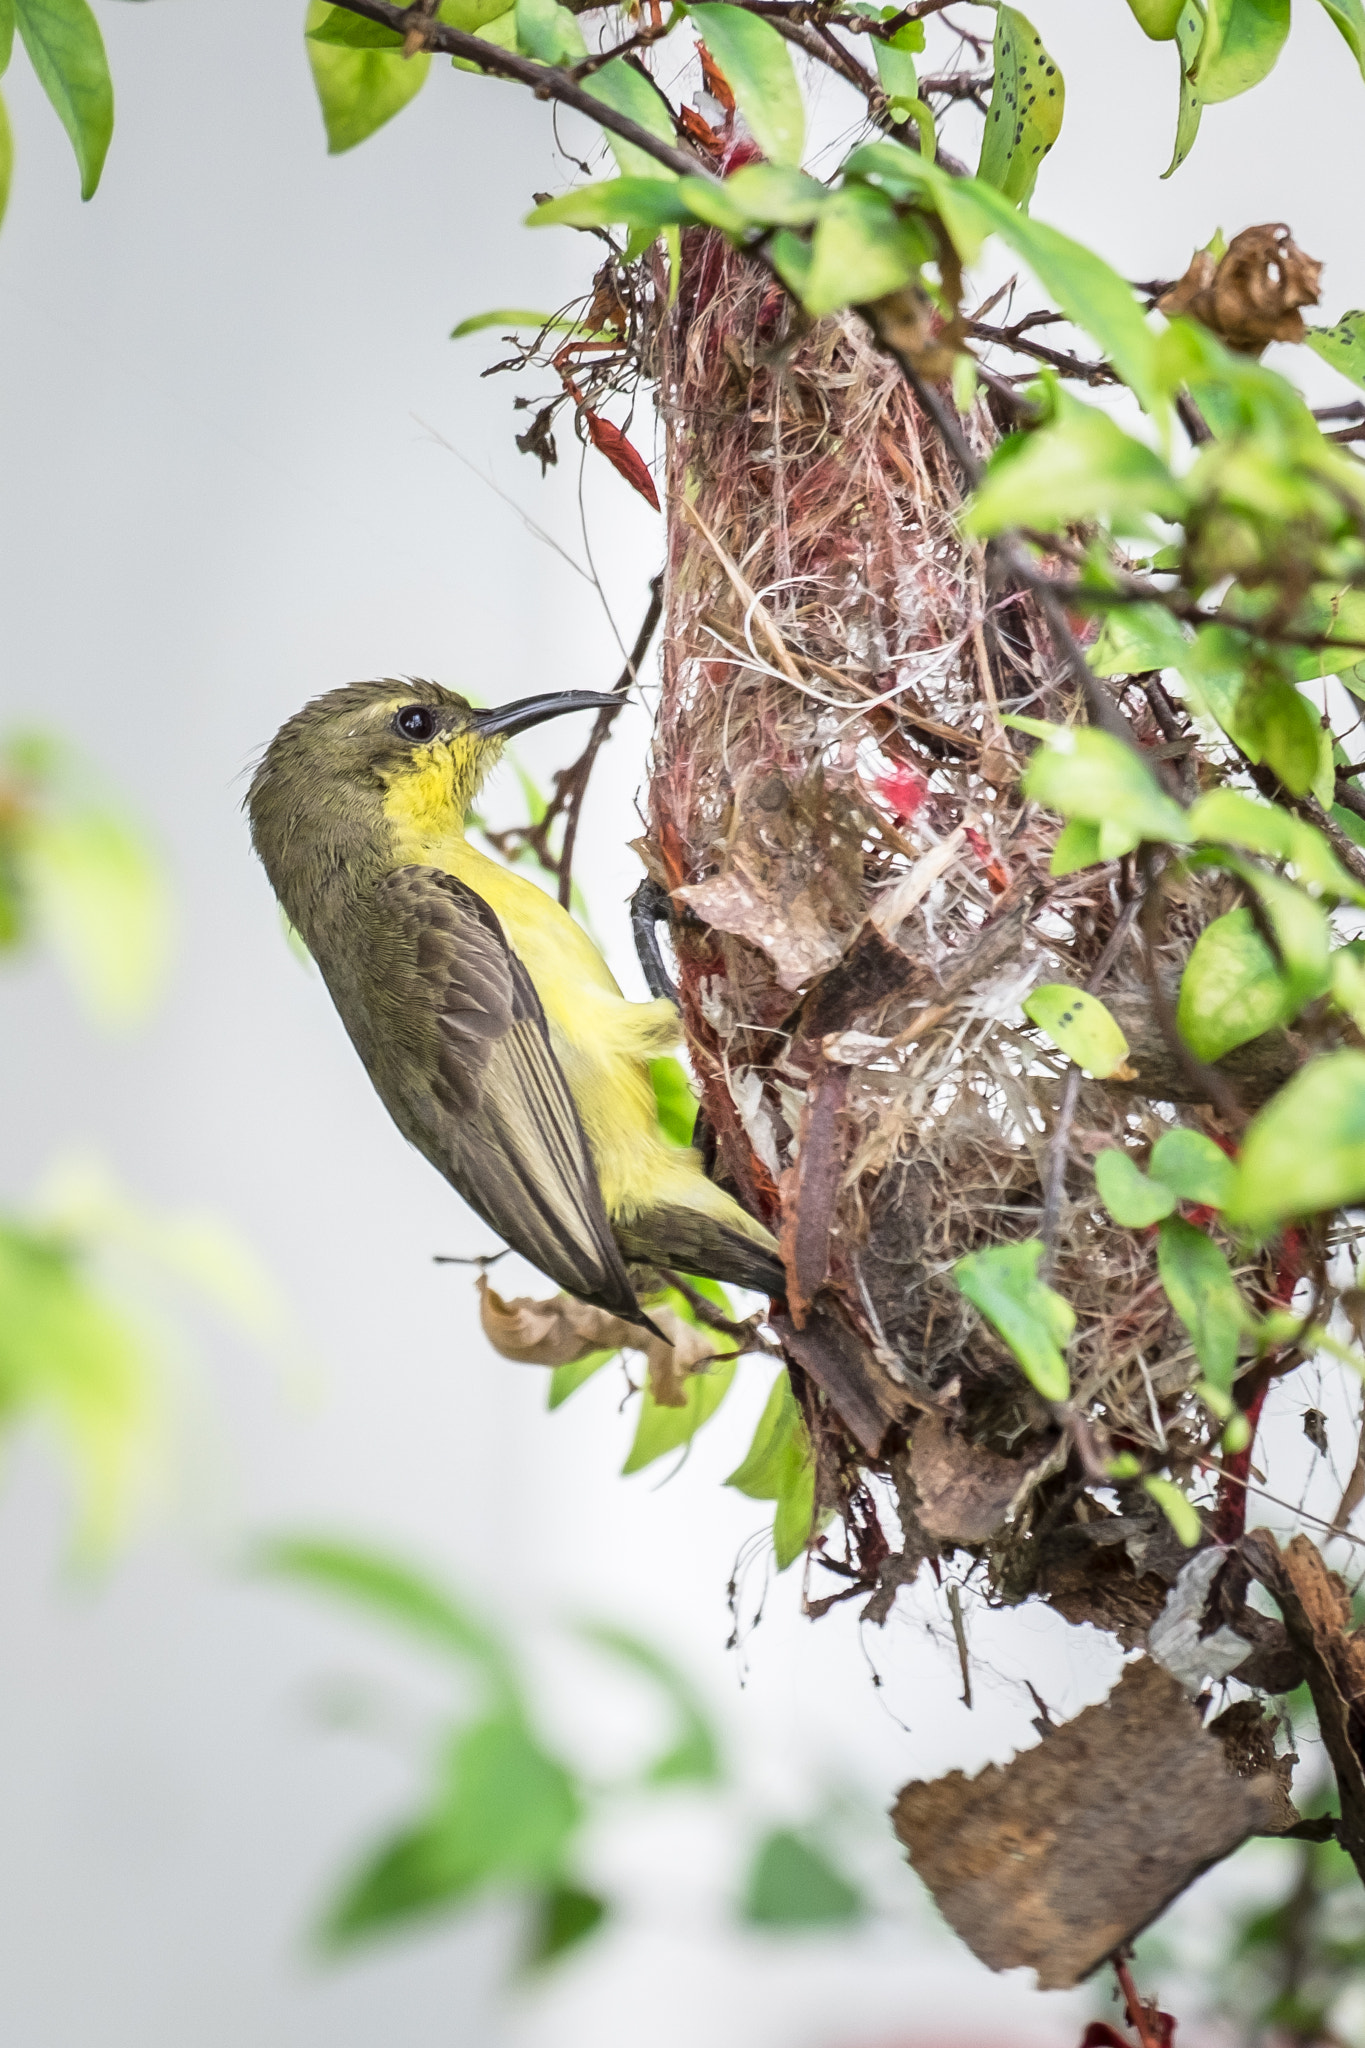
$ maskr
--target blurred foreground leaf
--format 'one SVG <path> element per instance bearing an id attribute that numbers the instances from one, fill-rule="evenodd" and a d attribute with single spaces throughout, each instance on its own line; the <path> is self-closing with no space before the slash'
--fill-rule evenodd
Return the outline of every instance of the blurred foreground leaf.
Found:
<path id="1" fill-rule="evenodd" d="M 693 1687 L 674 1663 L 649 1644 L 621 1628 L 604 1624 L 585 1624 L 579 1631 L 585 1641 L 629 1664 L 652 1680 L 672 1707 L 679 1725 L 676 1740 L 644 1771 L 643 1783 L 655 1786 L 687 1782 L 718 1783 L 723 1776 L 716 1735 Z"/>
<path id="2" fill-rule="evenodd" d="M 778 1828 L 760 1843 L 750 1874 L 742 1909 L 744 1918 L 753 1925 L 775 1928 L 847 1926 L 864 1917 L 867 1909 L 861 1893 L 841 1875 L 822 1851 L 792 1831 Z"/>
<path id="3" fill-rule="evenodd" d="M 40 734 L 12 735 L 0 752 L 0 944 L 13 944 L 31 935 L 52 944 L 87 1010 L 101 1023 L 122 1028 L 141 1020 L 158 993 L 165 971 L 169 937 L 168 894 L 162 874 L 143 837 L 88 789 L 88 779 L 76 757 L 59 742 Z"/>

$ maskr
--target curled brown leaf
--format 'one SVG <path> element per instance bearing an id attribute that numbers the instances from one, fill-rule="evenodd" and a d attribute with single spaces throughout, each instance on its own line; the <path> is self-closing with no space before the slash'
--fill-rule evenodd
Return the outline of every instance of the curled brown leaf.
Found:
<path id="1" fill-rule="evenodd" d="M 635 1350 L 645 1355 L 653 1398 L 661 1405 L 679 1407 L 685 1403 L 687 1380 L 726 1348 L 726 1338 L 692 1324 L 668 1306 L 654 1306 L 649 1312 L 660 1336 L 564 1293 L 543 1299 L 529 1297 L 501 1298 L 481 1273 L 478 1281 L 481 1326 L 490 1344 L 501 1355 L 516 1362 L 555 1367 L 576 1363 L 597 1351 Z"/>
<path id="2" fill-rule="evenodd" d="M 1158 300 L 1159 309 L 1168 315 L 1188 314 L 1213 331 L 1235 351 L 1258 356 L 1271 341 L 1302 342 L 1306 330 L 1298 308 L 1318 303 L 1321 264 L 1297 247 L 1286 224 L 1272 223 L 1247 228 L 1234 237 L 1220 261 L 1207 250 L 1197 251 L 1184 276 Z"/>

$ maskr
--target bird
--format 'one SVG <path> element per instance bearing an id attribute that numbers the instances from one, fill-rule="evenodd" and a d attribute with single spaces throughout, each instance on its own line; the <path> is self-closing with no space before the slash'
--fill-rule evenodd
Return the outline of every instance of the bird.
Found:
<path id="1" fill-rule="evenodd" d="M 544 890 L 469 844 L 469 808 L 509 738 L 551 718 L 619 703 L 618 697 L 576 690 L 541 693 L 488 709 L 431 680 L 353 682 L 314 698 L 283 724 L 259 760 L 246 797 L 252 841 L 285 915 L 313 957 L 360 1059 L 396 1126 L 499 1236 L 568 1294 L 649 1329 L 631 1268 L 670 1270 L 781 1296 L 786 1284 L 774 1237 L 706 1174 L 699 1153 L 663 1139 L 647 1063 L 679 1042 L 679 1015 L 671 1000 L 627 1001 L 589 934 Z"/>

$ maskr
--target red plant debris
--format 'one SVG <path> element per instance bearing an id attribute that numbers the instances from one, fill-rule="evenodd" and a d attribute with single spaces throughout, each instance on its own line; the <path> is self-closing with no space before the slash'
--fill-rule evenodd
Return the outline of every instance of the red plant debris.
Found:
<path id="1" fill-rule="evenodd" d="M 588 408 L 584 407 L 581 414 L 592 445 L 601 452 L 617 471 L 650 505 L 657 513 L 661 508 L 653 479 L 643 458 L 621 431 L 612 422 Z"/>

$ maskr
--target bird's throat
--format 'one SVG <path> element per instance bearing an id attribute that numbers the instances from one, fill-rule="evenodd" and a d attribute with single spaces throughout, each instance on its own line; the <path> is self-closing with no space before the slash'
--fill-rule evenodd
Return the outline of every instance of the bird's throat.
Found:
<path id="1" fill-rule="evenodd" d="M 390 780 L 383 801 L 383 811 L 392 835 L 393 854 L 397 862 L 431 862 L 434 849 L 464 838 L 465 819 L 485 763 L 476 764 L 471 747 L 468 758 L 458 758 L 450 745 L 439 743 L 421 751 L 409 766 Z"/>

